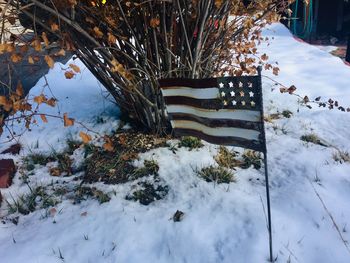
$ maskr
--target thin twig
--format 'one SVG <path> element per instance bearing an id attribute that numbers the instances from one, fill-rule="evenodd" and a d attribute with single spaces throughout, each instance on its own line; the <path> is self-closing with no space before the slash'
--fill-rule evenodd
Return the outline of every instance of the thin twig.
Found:
<path id="1" fill-rule="evenodd" d="M 308 180 L 314 191 L 316 195 L 322 204 L 323 207 L 326 212 L 331 220 L 333 224 L 333 225 L 336 229 L 338 234 L 342 241 L 342 242 L 344 245 L 349 254 L 350 254 L 350 249 L 348 245 L 348 241 L 346 241 L 341 232 L 333 216 L 325 204 L 323 200 L 313 184 L 309 178 Z"/>

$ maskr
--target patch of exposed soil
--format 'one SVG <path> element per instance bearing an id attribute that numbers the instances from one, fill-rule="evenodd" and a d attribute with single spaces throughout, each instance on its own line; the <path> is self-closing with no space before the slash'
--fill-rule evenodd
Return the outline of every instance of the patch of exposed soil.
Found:
<path id="1" fill-rule="evenodd" d="M 84 182 L 92 183 L 95 182 L 103 182 L 109 184 L 116 184 L 125 183 L 147 175 L 155 175 L 158 171 L 151 162 L 145 162 L 144 167 L 140 168 L 134 167 L 131 163 L 138 158 L 138 154 L 148 151 L 152 149 L 167 146 L 166 141 L 170 138 L 164 137 L 158 137 L 154 135 L 140 133 L 133 131 L 127 131 L 119 133 L 112 137 L 113 151 L 107 151 L 101 148 L 91 146 L 87 146 L 87 152 L 88 156 L 86 160 L 84 169 L 85 171 Z"/>

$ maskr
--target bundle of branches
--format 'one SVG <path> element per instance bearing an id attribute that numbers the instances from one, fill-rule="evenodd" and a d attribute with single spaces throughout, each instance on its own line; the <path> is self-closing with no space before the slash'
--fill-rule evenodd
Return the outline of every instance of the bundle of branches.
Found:
<path id="1" fill-rule="evenodd" d="M 27 20 L 26 26 L 31 25 L 37 35 L 36 41 L 41 37 L 46 43 L 51 36 L 58 37 L 63 49 L 73 49 L 77 55 L 107 89 L 124 112 L 153 132 L 164 133 L 168 126 L 164 105 L 158 84 L 158 79 L 167 77 L 202 78 L 228 74 L 233 75 L 254 74 L 258 63 L 266 60 L 266 56 L 257 56 L 257 44 L 262 41 L 261 30 L 266 24 L 279 19 L 279 11 L 286 8 L 292 0 L 253 0 L 249 1 L 235 0 L 137 0 L 133 1 L 121 0 L 10 0 L 9 3 L 20 11 L 22 23 Z M 269 64 L 264 67 L 279 71 Z"/>

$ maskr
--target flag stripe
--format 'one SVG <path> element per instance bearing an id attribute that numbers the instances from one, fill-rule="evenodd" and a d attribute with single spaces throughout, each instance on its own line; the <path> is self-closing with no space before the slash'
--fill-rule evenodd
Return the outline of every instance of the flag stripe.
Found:
<path id="1" fill-rule="evenodd" d="M 220 119 L 228 119 L 248 121 L 255 122 L 260 122 L 261 120 L 261 115 L 260 111 L 246 110 L 218 109 L 220 110 L 210 110 L 187 106 L 170 105 L 166 107 L 169 114 L 176 113 L 181 113 L 194 115 L 205 118 Z"/>
<path id="2" fill-rule="evenodd" d="M 208 99 L 217 99 L 219 96 L 219 89 L 215 87 L 206 88 L 200 89 L 196 89 L 185 87 L 171 87 L 171 89 L 166 89 L 162 91 L 164 97 L 166 98 L 170 96 L 178 97 L 178 96 L 187 98 Z"/>
<path id="3" fill-rule="evenodd" d="M 208 135 L 200 131 L 188 129 L 183 129 L 175 128 L 174 131 L 175 135 L 179 137 L 180 136 L 195 136 L 206 141 L 210 143 L 221 145 L 234 146 L 246 148 L 258 151 L 264 151 L 264 144 L 260 141 L 251 141 L 236 137 L 232 136 L 226 137 L 221 137 Z"/>
<path id="4" fill-rule="evenodd" d="M 173 120 L 182 120 L 193 121 L 204 124 L 205 125 L 212 128 L 219 127 L 235 127 L 244 129 L 255 130 L 260 132 L 262 128 L 262 124 L 259 122 L 254 122 L 238 120 L 226 119 L 219 119 L 205 118 L 189 114 L 175 113 L 173 114 L 169 114 L 170 119 Z"/>
<path id="5" fill-rule="evenodd" d="M 220 127 L 212 128 L 200 123 L 184 120 L 173 120 L 172 122 L 171 120 L 172 126 L 173 128 L 186 129 L 190 129 L 199 131 L 207 135 L 221 137 L 227 137 L 232 136 L 234 133 L 236 138 L 237 137 L 248 140 L 258 140 L 260 132 L 253 130 L 244 129 L 240 128 L 232 127 Z"/>
<path id="6" fill-rule="evenodd" d="M 211 98 L 203 98 L 205 97 L 199 99 L 180 96 L 172 96 L 170 97 L 164 97 L 164 99 L 167 105 L 183 105 L 190 106 L 198 108 L 210 109 L 215 110 L 224 108 L 227 109 L 235 109 L 233 110 L 239 109 L 243 109 L 252 110 L 252 106 L 250 104 L 250 100 L 246 101 L 243 97 L 243 101 L 245 101 L 245 105 L 242 105 L 242 100 L 236 101 L 236 105 L 234 106 L 233 107 L 232 100 L 227 100 L 227 105 L 225 106 L 222 101 L 221 99 L 217 98 L 209 99 Z M 260 101 L 256 101 L 254 105 L 254 109 L 259 109 L 260 105 Z"/>
<path id="7" fill-rule="evenodd" d="M 171 88 L 171 89 L 175 86 L 185 87 L 189 87 L 197 89 L 201 89 L 205 88 L 216 87 L 217 85 L 217 79 L 215 78 L 210 78 L 206 79 L 163 79 L 159 80 L 159 83 L 162 89 L 166 89 Z"/>

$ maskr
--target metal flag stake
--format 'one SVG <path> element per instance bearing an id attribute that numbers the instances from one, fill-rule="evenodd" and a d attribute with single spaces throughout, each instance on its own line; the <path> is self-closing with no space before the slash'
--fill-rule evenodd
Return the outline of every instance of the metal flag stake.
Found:
<path id="1" fill-rule="evenodd" d="M 268 218 L 269 246 L 270 261 L 273 262 L 271 210 L 268 175 L 266 141 L 264 125 L 263 96 L 262 92 L 261 67 L 258 67 L 258 75 L 201 79 L 186 79 L 182 78 L 164 79 L 159 80 L 159 84 L 162 92 L 168 115 L 175 136 L 194 136 L 214 144 L 240 147 L 262 152 L 264 156 L 266 189 Z"/>
<path id="2" fill-rule="evenodd" d="M 270 262 L 274 262 L 273 255 L 273 249 L 272 228 L 271 207 L 270 197 L 269 182 L 268 172 L 267 157 L 266 137 L 264 119 L 263 97 L 263 96 L 264 95 L 261 95 L 260 100 L 261 100 L 261 104 L 262 126 L 262 135 L 264 142 L 265 148 L 263 153 L 264 157 L 264 161 L 265 181 L 266 192 L 267 204 L 268 222 L 269 242 L 269 260 Z M 258 66 L 259 85 L 262 92 L 262 78 L 261 74 L 262 68 Z"/>

